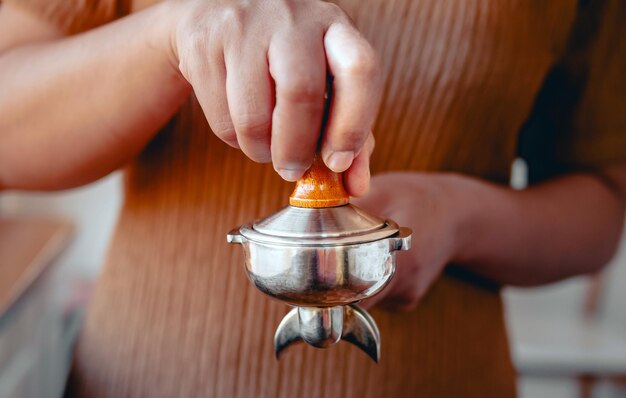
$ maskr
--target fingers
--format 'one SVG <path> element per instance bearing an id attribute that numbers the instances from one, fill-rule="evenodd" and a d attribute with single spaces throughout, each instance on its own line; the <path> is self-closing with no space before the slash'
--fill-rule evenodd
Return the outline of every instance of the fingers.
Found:
<path id="1" fill-rule="evenodd" d="M 241 149 L 248 157 L 257 162 L 263 163 L 272 161 L 270 149 L 270 140 L 273 103 L 273 88 L 267 65 L 266 52 L 263 48 L 236 49 L 230 53 L 225 54 L 228 73 L 226 79 L 226 91 L 228 105 L 238 144 Z"/>
<path id="2" fill-rule="evenodd" d="M 370 186 L 370 158 L 375 146 L 375 142 L 373 134 L 370 132 L 366 140 L 364 147 L 354 160 L 351 166 L 344 174 L 344 183 L 349 195 L 357 197 L 362 196 L 368 193 Z"/>
<path id="3" fill-rule="evenodd" d="M 361 306 L 366 309 L 370 309 L 374 307 L 381 307 L 389 310 L 393 310 L 393 305 L 388 304 L 393 303 L 404 306 L 408 305 L 410 300 L 406 296 L 408 292 L 410 296 L 410 290 L 414 285 L 414 279 L 411 278 L 407 269 L 406 265 L 398 261 L 396 265 L 396 270 L 394 275 L 386 287 L 378 294 L 362 302 Z M 414 302 L 417 303 L 417 297 Z"/>
<path id="4" fill-rule="evenodd" d="M 333 77 L 333 89 L 326 130 L 321 147 L 322 157 L 327 165 L 336 172 L 345 172 L 355 161 L 355 165 L 346 178 L 348 189 L 353 195 L 361 195 L 368 190 L 369 151 L 362 151 L 375 117 L 380 97 L 381 78 L 379 65 L 373 50 L 350 23 L 345 14 L 334 4 L 323 2 L 297 2 L 293 4 L 269 1 L 265 2 L 243 2 L 228 6 L 203 6 L 188 15 L 189 22 L 180 26 L 195 26 L 176 35 L 177 53 L 182 73 L 192 85 L 210 126 L 216 135 L 231 146 L 240 147 L 247 156 L 258 162 L 271 162 L 285 180 L 295 181 L 309 168 L 319 144 L 322 119 L 325 105 L 324 95 L 328 71 Z M 204 18 L 213 22 L 203 28 L 197 25 Z M 214 21 L 206 15 L 217 16 Z"/>
<path id="5" fill-rule="evenodd" d="M 362 301 L 358 304 L 364 309 L 369 310 L 377 306 L 384 300 L 386 296 L 386 291 L 384 290 L 390 289 L 390 286 L 387 286 L 383 291 L 372 297 Z M 390 284 L 393 283 L 393 278 L 390 283 Z"/>
<path id="6" fill-rule="evenodd" d="M 361 306 L 366 309 L 370 309 L 374 307 L 379 307 L 386 310 L 403 312 L 410 311 L 416 308 L 422 295 L 419 287 L 414 279 L 410 277 L 415 275 L 408 275 L 399 268 L 389 284 L 385 289 L 375 296 L 362 302 Z M 403 267 L 399 263 L 397 267 Z"/>
<path id="7" fill-rule="evenodd" d="M 322 157 L 329 168 L 336 172 L 343 172 L 349 168 L 365 143 L 374 121 L 380 100 L 382 77 L 377 58 L 373 49 L 354 27 L 347 23 L 337 22 L 330 25 L 325 34 L 324 43 L 328 66 L 333 78 L 333 96 L 329 114 L 328 124 L 322 147 Z"/>
<path id="8" fill-rule="evenodd" d="M 323 29 L 319 26 L 317 31 L 290 31 L 290 33 L 277 36 L 272 40 L 268 55 L 271 75 L 275 82 L 276 102 L 272 118 L 271 151 L 272 161 L 276 170 L 285 180 L 295 181 L 311 166 L 319 138 L 324 107 L 324 97 L 326 77 L 326 64 L 322 41 Z"/>
<path id="9" fill-rule="evenodd" d="M 231 120 L 224 81 L 226 80 L 226 69 L 223 56 L 221 51 L 216 51 L 207 58 L 201 55 L 207 54 L 207 46 L 202 42 L 198 41 L 193 49 L 188 50 L 191 54 L 183 58 L 187 61 L 181 65 L 181 71 L 186 79 L 192 84 L 197 99 L 214 134 L 229 145 L 235 148 L 239 148 L 238 142 L 234 126 Z M 211 79 L 203 78 L 210 75 Z"/>

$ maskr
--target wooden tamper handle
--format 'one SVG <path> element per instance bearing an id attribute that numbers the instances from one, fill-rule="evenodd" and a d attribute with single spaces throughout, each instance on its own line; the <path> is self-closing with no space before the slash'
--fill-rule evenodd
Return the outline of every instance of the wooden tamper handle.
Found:
<path id="1" fill-rule="evenodd" d="M 341 206 L 349 203 L 349 196 L 344 188 L 342 176 L 330 170 L 323 161 L 318 147 L 315 157 L 311 166 L 296 183 L 296 186 L 289 199 L 290 206 L 305 208 L 325 208 Z M 332 95 L 332 77 L 328 74 L 326 85 L 325 104 L 324 117 L 322 121 L 321 131 L 324 132 L 327 120 L 330 103 L 330 99 Z"/>
<path id="2" fill-rule="evenodd" d="M 312 165 L 297 182 L 294 190 L 289 199 L 289 204 L 292 206 L 306 208 L 324 208 L 341 206 L 349 203 L 349 196 L 344 188 L 342 175 L 331 171 L 324 163 L 318 152 L 315 157 Z"/>

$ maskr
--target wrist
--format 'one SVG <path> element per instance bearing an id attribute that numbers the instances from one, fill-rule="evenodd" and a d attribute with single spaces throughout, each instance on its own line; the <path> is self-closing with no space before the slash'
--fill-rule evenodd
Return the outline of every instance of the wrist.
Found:
<path id="1" fill-rule="evenodd" d="M 147 31 L 148 33 L 147 44 L 150 48 L 155 49 L 162 55 L 163 59 L 174 72 L 184 80 L 179 68 L 179 60 L 176 42 L 176 36 L 179 24 L 183 14 L 183 9 L 184 1 L 167 0 L 159 3 L 151 7 L 146 15 L 148 27 Z"/>
<path id="2" fill-rule="evenodd" d="M 516 202 L 512 196 L 515 192 L 506 187 L 494 184 L 474 178 L 465 176 L 456 176 L 454 187 L 451 191 L 450 198 L 455 203 L 451 206 L 457 209 L 455 229 L 455 244 L 450 262 L 462 265 L 476 264 L 487 261 L 496 244 L 497 238 L 500 234 L 507 234 L 511 227 L 510 222 L 515 212 Z"/>
<path id="3" fill-rule="evenodd" d="M 489 195 L 487 191 L 492 187 L 477 179 L 463 175 L 450 173 L 441 175 L 442 196 L 448 216 L 451 241 L 447 263 L 467 264 L 474 261 L 477 255 L 477 240 L 483 236 L 485 216 L 489 211 Z"/>

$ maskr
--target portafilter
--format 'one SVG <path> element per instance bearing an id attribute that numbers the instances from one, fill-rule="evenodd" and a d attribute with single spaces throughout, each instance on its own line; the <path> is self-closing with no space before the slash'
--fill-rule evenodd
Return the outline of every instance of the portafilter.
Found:
<path id="1" fill-rule="evenodd" d="M 411 244 L 411 229 L 399 227 L 394 221 L 381 219 L 351 204 L 342 182 L 342 176 L 328 169 L 317 154 L 312 166 L 297 183 L 287 206 L 270 216 L 234 229 L 227 236 L 227 242 L 241 244 L 244 249 L 246 274 L 260 291 L 293 307 L 278 325 L 274 340 L 276 357 L 295 342 L 303 341 L 317 348 L 326 348 L 342 340 L 352 343 L 367 353 L 377 363 L 380 356 L 380 333 L 372 317 L 356 303 L 380 292 L 392 278 L 395 268 L 395 251 L 409 249 Z"/>

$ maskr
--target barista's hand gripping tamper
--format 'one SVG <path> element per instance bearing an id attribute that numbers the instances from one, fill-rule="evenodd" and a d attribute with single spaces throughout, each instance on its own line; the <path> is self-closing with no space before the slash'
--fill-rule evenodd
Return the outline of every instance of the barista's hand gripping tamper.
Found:
<path id="1" fill-rule="evenodd" d="M 227 237 L 229 243 L 240 243 L 244 247 L 246 272 L 251 281 L 263 292 L 294 307 L 281 321 L 275 335 L 275 350 L 277 358 L 286 347 L 301 340 L 315 347 L 324 348 L 343 339 L 361 348 L 374 360 L 378 361 L 380 353 L 380 338 L 378 329 L 372 317 L 355 303 L 377 294 L 387 283 L 395 271 L 395 251 L 410 249 L 411 230 L 399 227 L 395 222 L 378 218 L 349 203 L 349 198 L 343 186 L 341 176 L 329 170 L 318 156 L 313 165 L 298 182 L 289 200 L 289 206 L 262 220 L 244 225 L 231 231 Z"/>

